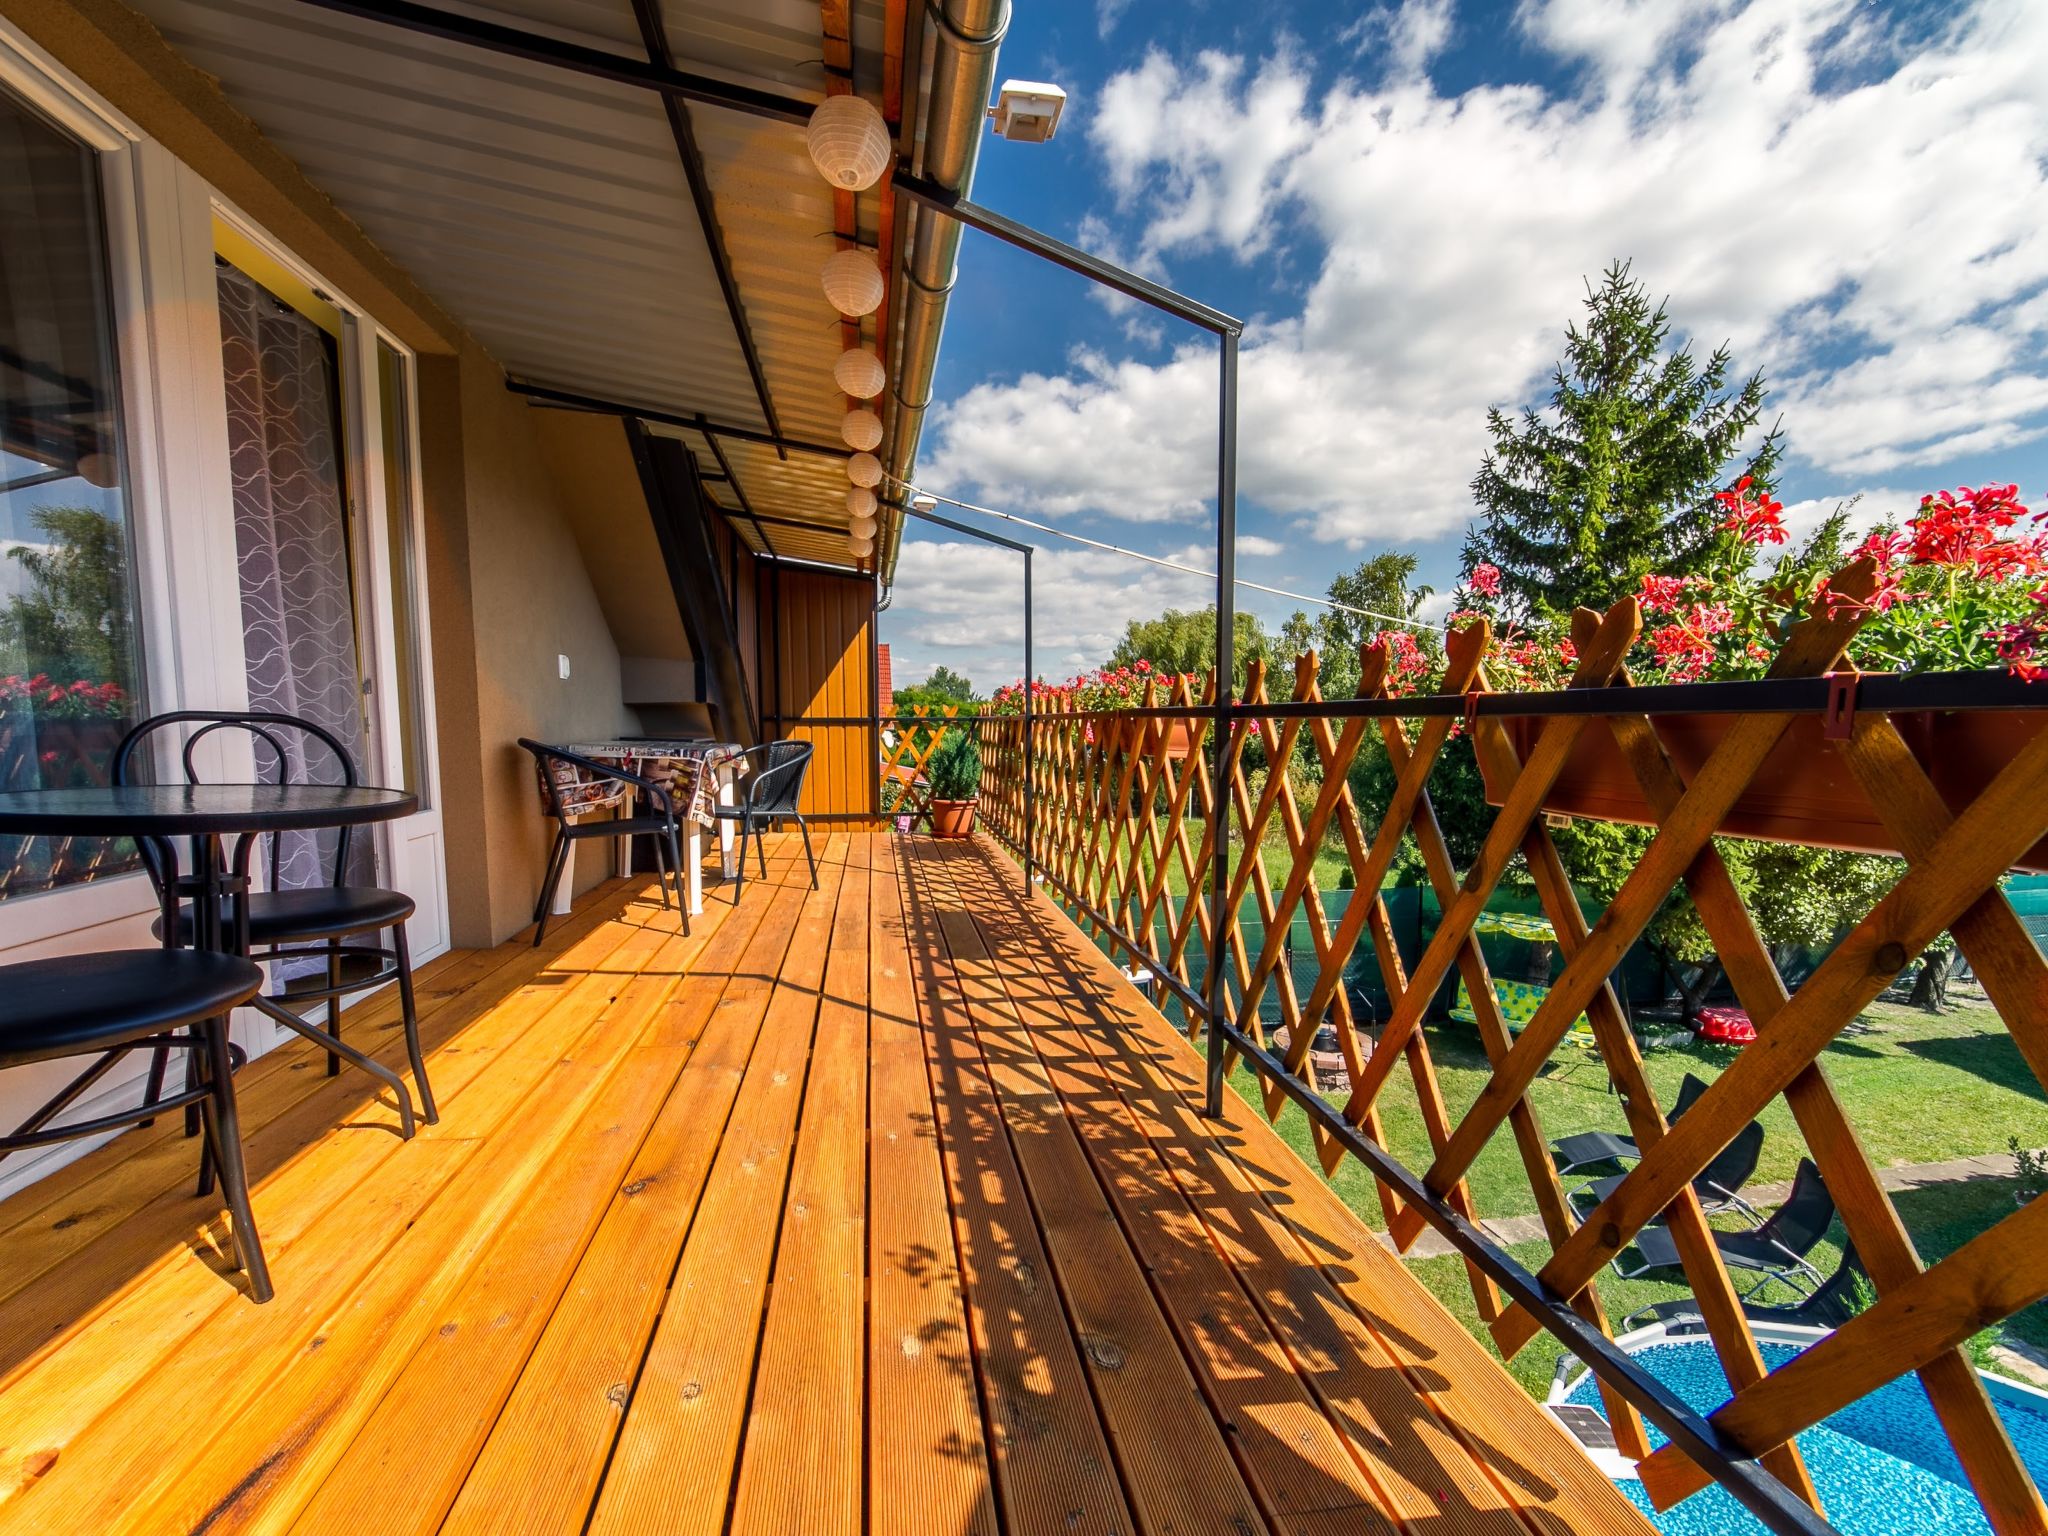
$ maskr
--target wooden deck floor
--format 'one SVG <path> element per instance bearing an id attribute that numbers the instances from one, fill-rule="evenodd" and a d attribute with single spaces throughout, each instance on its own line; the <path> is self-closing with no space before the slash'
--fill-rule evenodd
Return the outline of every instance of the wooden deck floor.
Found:
<path id="1" fill-rule="evenodd" d="M 442 1122 L 405 1143 L 360 1074 L 327 1079 L 310 1049 L 280 1049 L 243 1073 L 244 1117 L 277 1300 L 251 1306 L 220 1263 L 220 1228 L 190 1190 L 195 1148 L 167 1124 L 132 1133 L 0 1206 L 0 1531 L 93 1532 L 933 1533 L 1644 1532 L 1649 1527 L 1252 1112 L 1198 1119 L 1199 1059 L 1046 902 L 1022 898 L 1014 866 L 984 848 L 862 833 L 825 839 L 816 893 L 785 846 L 739 908 L 715 896 L 689 939 L 640 890 L 604 889 L 532 951 L 522 944 L 443 957 L 422 976 L 421 998 Z M 388 999 L 345 1015 L 350 1035 L 402 1059 Z"/>

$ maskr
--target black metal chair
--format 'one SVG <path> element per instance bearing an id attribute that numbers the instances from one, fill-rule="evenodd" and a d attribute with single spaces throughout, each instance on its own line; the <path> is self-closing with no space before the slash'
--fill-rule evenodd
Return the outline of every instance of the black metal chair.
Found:
<path id="1" fill-rule="evenodd" d="M 1602 1163 L 1618 1164 L 1639 1159 L 1640 1152 L 1632 1135 L 1610 1132 L 1583 1132 L 1557 1139 L 1549 1145 L 1559 1173 L 1570 1173 L 1580 1168 Z M 1674 1123 L 1706 1092 L 1707 1084 L 1691 1072 L 1683 1076 L 1670 1118 Z"/>
<path id="2" fill-rule="evenodd" d="M 1742 1297 L 1746 1301 L 1775 1279 L 1801 1292 L 1819 1288 L 1825 1281 L 1806 1257 L 1827 1233 L 1837 1211 L 1816 1164 L 1802 1158 L 1786 1202 L 1755 1231 L 1735 1233 L 1714 1232 L 1714 1241 L 1726 1265 L 1755 1273 L 1760 1277 Z M 1623 1269 L 1618 1258 L 1614 1268 L 1625 1278 L 1635 1278 L 1656 1268 L 1681 1267 L 1675 1240 L 1666 1227 L 1652 1226 L 1638 1233 L 1634 1243 L 1642 1261 L 1635 1269 Z"/>
<path id="3" fill-rule="evenodd" d="M 718 820 L 738 822 L 741 839 L 734 899 L 736 906 L 743 892 L 748 838 L 752 837 L 761 876 L 766 877 L 765 851 L 760 840 L 763 833 L 780 820 L 794 819 L 801 833 L 813 890 L 817 889 L 816 865 L 805 821 L 798 808 L 803 784 L 814 750 L 812 743 L 785 739 L 750 748 L 742 755 L 747 767 L 743 799 L 734 805 L 719 805 L 715 813 Z"/>
<path id="4" fill-rule="evenodd" d="M 1762 1226 L 1763 1219 L 1739 1193 L 1757 1171 L 1766 1132 L 1761 1122 L 1752 1122 L 1719 1152 L 1693 1181 L 1693 1188 L 1706 1215 L 1741 1214 L 1755 1226 Z M 1627 1176 L 1618 1174 L 1576 1186 L 1567 1196 L 1582 1220 L 1590 1209 L 1607 1199 Z"/>
<path id="5" fill-rule="evenodd" d="M 275 1022 L 320 1044 L 328 1054 L 328 1076 L 336 1075 L 343 1058 L 393 1089 L 405 1137 L 415 1130 L 413 1100 L 400 1076 L 341 1039 L 340 1000 L 346 995 L 395 981 L 399 991 L 403 1032 L 424 1118 L 431 1124 L 439 1119 L 420 1045 L 411 960 L 405 926 L 416 907 L 401 891 L 347 883 L 351 828 L 336 828 L 332 869 L 327 885 L 279 890 L 282 867 L 281 837 L 269 833 L 268 889 L 227 901 L 221 920 L 236 933 L 236 949 L 260 962 L 324 961 L 326 986 L 293 989 L 290 1002 L 327 1002 L 327 1022 L 324 1031 L 273 998 L 258 994 L 252 1004 Z M 197 725 L 185 739 L 180 758 L 187 783 L 202 782 L 194 755 L 198 743 L 218 731 L 245 731 L 275 756 L 274 783 L 294 783 L 288 740 L 295 736 L 305 757 L 315 743 L 330 755 L 341 785 L 360 783 L 352 757 L 331 732 L 307 719 L 268 712 L 181 711 L 151 717 L 130 730 L 115 753 L 112 774 L 116 786 L 136 782 L 136 757 L 154 733 L 179 725 Z M 148 838 L 139 851 L 164 909 L 155 930 L 166 945 L 191 945 L 195 935 L 195 912 L 175 878 L 176 854 L 166 842 Z M 349 979 L 343 972 L 345 960 L 374 961 L 372 973 Z M 168 1053 L 160 1049 L 151 1074 L 151 1094 L 160 1091 Z M 390 948 L 352 941 L 389 929 L 392 937 Z"/>
<path id="6" fill-rule="evenodd" d="M 666 783 L 547 744 L 520 737 L 518 744 L 533 755 L 549 814 L 557 826 L 534 912 L 534 947 L 539 947 L 571 844 L 582 840 L 651 834 L 658 866 L 658 882 L 664 907 L 669 904 L 669 879 L 675 879 L 684 935 L 690 934 L 688 894 L 684 886 L 673 795 Z M 580 789 L 608 783 L 637 787 L 646 798 L 646 810 L 602 821 L 576 822 L 575 817 L 619 803 L 624 791 L 579 799 Z"/>
<path id="7" fill-rule="evenodd" d="M 0 1155 L 145 1123 L 163 1110 L 185 1107 L 201 1114 L 210 1166 L 218 1169 L 232 1224 L 232 1237 L 255 1302 L 269 1301 L 273 1290 L 250 1209 L 232 1076 L 228 1031 L 230 1012 L 254 999 L 264 983 L 263 972 L 249 959 L 207 951 L 168 948 L 115 951 L 32 961 L 0 969 L 0 1069 L 98 1052 L 100 1057 L 0 1142 Z M 131 1051 L 187 1049 L 193 1066 L 186 1089 L 169 1097 L 153 1096 L 141 1106 L 59 1126 L 50 1123 Z"/>
<path id="8" fill-rule="evenodd" d="M 1845 1243 L 1838 1267 L 1814 1293 L 1788 1305 L 1742 1302 L 1743 1312 L 1753 1321 L 1825 1328 L 1839 1327 L 1857 1312 L 1857 1291 L 1867 1276 L 1853 1242 Z M 1622 1323 L 1625 1332 L 1654 1321 L 1673 1325 L 1673 1333 L 1695 1331 L 1678 1326 L 1690 1321 L 1704 1326 L 1700 1304 L 1695 1297 L 1684 1297 L 1647 1306 L 1628 1315 Z"/>

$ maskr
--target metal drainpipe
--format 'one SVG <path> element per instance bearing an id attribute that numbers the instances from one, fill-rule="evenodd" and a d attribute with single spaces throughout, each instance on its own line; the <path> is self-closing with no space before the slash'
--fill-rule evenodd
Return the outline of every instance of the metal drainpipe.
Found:
<path id="1" fill-rule="evenodd" d="M 933 43 L 931 82 L 925 94 L 920 172 L 953 192 L 968 190 L 983 135 L 987 105 L 996 74 L 997 52 L 1010 20 L 1010 0 L 926 0 L 926 30 Z M 902 361 L 889 404 L 887 473 L 892 484 L 907 476 L 915 458 L 931 387 L 947 304 L 956 275 L 961 225 L 919 204 L 909 220 L 906 259 L 899 274 L 903 297 L 901 327 L 896 354 Z M 899 514 L 884 531 L 876 568 L 893 574 L 905 522 Z"/>

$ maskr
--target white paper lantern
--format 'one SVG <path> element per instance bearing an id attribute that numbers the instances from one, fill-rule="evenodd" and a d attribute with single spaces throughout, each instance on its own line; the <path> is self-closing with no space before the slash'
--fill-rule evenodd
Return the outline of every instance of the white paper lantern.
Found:
<path id="1" fill-rule="evenodd" d="M 855 558 L 864 558 L 872 554 L 875 547 L 875 542 L 872 536 L 850 536 L 848 542 L 849 551 Z"/>
<path id="2" fill-rule="evenodd" d="M 855 517 L 849 525 L 849 535 L 859 537 L 874 537 L 878 530 L 878 519 L 871 515 Z"/>
<path id="3" fill-rule="evenodd" d="M 872 187 L 886 171 L 892 154 L 889 130 L 881 112 L 864 98 L 850 93 L 828 96 L 813 112 L 806 132 L 809 152 L 820 173 L 837 187 L 857 191 Z"/>
<path id="4" fill-rule="evenodd" d="M 880 394 L 886 382 L 885 370 L 874 350 L 866 347 L 853 347 L 843 351 L 833 366 L 833 377 L 839 388 L 848 395 L 860 399 L 871 399 Z"/>
<path id="5" fill-rule="evenodd" d="M 877 504 L 877 499 L 873 491 L 858 486 L 850 487 L 846 493 L 846 507 L 850 516 L 857 519 L 874 516 Z"/>
<path id="6" fill-rule="evenodd" d="M 868 252 L 856 248 L 837 251 L 827 258 L 821 270 L 821 283 L 824 293 L 837 311 L 850 318 L 858 318 L 874 312 L 881 305 L 885 291 L 884 281 L 877 259 Z"/>
<path id="7" fill-rule="evenodd" d="M 846 461 L 847 476 L 853 485 L 871 488 L 879 484 L 882 477 L 882 469 L 879 459 L 870 452 L 858 452 Z"/>
<path id="8" fill-rule="evenodd" d="M 842 438 L 852 448 L 862 451 L 871 451 L 879 445 L 884 434 L 880 417 L 872 410 L 865 408 L 856 408 L 847 412 L 842 421 Z"/>

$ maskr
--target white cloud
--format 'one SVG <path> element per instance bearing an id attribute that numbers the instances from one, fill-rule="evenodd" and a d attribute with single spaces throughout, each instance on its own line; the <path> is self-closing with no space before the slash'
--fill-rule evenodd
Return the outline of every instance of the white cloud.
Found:
<path id="1" fill-rule="evenodd" d="M 1877 525 L 1886 522 L 1902 524 L 1916 508 L 1921 493 L 1890 487 L 1868 487 L 1787 503 L 1780 514 L 1788 534 L 1787 548 L 1795 549 L 1840 507 L 1846 508 L 1849 520 L 1849 538 L 1852 544 Z M 1775 557 L 1775 549 L 1764 552 L 1766 562 Z"/>
<path id="2" fill-rule="evenodd" d="M 1276 557 L 1284 553 L 1286 546 L 1280 541 L 1253 534 L 1240 534 L 1236 541 L 1236 550 L 1239 555 L 1247 555 L 1267 557 Z"/>
<path id="3" fill-rule="evenodd" d="M 1286 163 L 1305 147 L 1313 128 L 1307 109 L 1307 78 L 1288 52 L 1267 60 L 1245 84 L 1243 59 L 1214 51 L 1201 52 L 1187 72 L 1155 49 L 1137 69 L 1112 76 L 1088 125 L 1089 137 L 1106 162 L 1110 184 L 1128 207 L 1142 191 L 1150 212 L 1140 254 L 1154 254 L 1166 248 L 1200 249 L 1218 243 L 1242 258 L 1262 252 L 1271 242 L 1273 223 L 1265 216 Z"/>
<path id="4" fill-rule="evenodd" d="M 1134 257 L 1154 263 L 1213 249 L 1264 264 L 1277 243 L 1318 248 L 1321 265 L 1298 311 L 1251 326 L 1242 353 L 1240 484 L 1243 495 L 1350 546 L 1451 534 L 1467 520 L 1486 406 L 1538 397 L 1588 277 L 1619 256 L 1672 305 L 1673 328 L 1703 353 L 1728 338 L 1740 367 L 1765 367 L 1801 475 L 1847 485 L 1912 483 L 1914 469 L 1982 455 L 1985 474 L 2048 426 L 2048 7 L 2035 0 L 1978 0 L 1917 42 L 1883 32 L 1893 14 L 1848 0 L 1525 0 L 1517 19 L 1530 43 L 1581 69 L 1570 92 L 1494 84 L 1446 97 L 1422 73 L 1391 72 L 1375 87 L 1341 81 L 1312 101 L 1306 69 L 1286 48 L 1261 62 L 1210 52 L 1181 63 L 1156 52 L 1106 85 L 1089 133 L 1124 209 L 1117 222 Z M 987 382 L 935 412 L 927 474 L 1019 505 L 1153 521 L 1205 517 L 1214 474 L 1215 349 L 1194 344 L 1142 362 L 1081 350 L 1061 373 Z M 1418 12 L 1414 58 L 1433 46 Z"/>
<path id="5" fill-rule="evenodd" d="M 1431 63 L 1448 46 L 1453 30 L 1453 0 L 1405 0 L 1400 6 L 1377 5 L 1339 33 L 1339 41 L 1351 43 L 1358 55 L 1379 61 L 1389 79 L 1410 80 L 1426 72 Z"/>
<path id="6" fill-rule="evenodd" d="M 967 675 L 985 692 L 1022 676 L 1022 565 L 1015 554 L 985 545 L 912 539 L 901 545 L 892 610 L 883 617 L 893 655 L 907 655 L 913 668 L 927 668 L 941 662 Z M 1213 584 L 1100 551 L 1042 547 L 1034 559 L 1034 650 L 1038 675 L 1055 681 L 1102 663 L 1132 618 L 1154 616 L 1169 607 L 1205 607 L 1214 599 Z"/>

